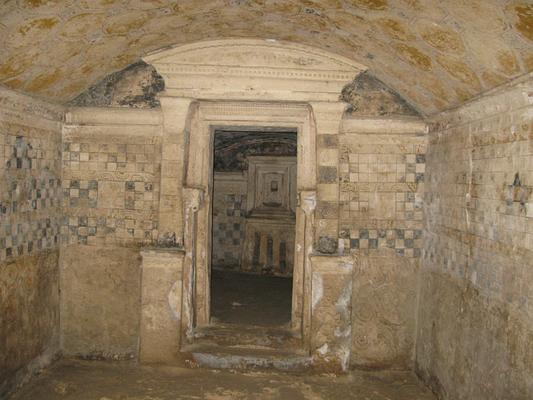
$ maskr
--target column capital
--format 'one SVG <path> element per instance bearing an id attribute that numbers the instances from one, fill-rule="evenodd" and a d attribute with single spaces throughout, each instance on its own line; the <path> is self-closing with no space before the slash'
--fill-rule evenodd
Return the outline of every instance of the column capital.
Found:
<path id="1" fill-rule="evenodd" d="M 188 106 L 193 102 L 197 100 L 193 98 L 184 97 L 180 97 L 165 95 L 164 92 L 161 96 L 161 93 L 158 97 L 159 100 L 163 109 L 166 107 L 181 106 Z"/>
<path id="2" fill-rule="evenodd" d="M 338 120 L 340 121 L 346 109 L 348 108 L 349 104 L 343 101 L 338 101 L 334 102 L 309 102 L 316 119 Z"/>
<path id="3" fill-rule="evenodd" d="M 174 136 L 177 134 L 182 134 L 185 129 L 187 122 L 187 118 L 190 114 L 191 105 L 197 100 L 190 98 L 166 96 L 160 96 L 159 99 L 161 103 L 161 107 L 163 116 L 163 120 L 164 136 Z"/>
<path id="4" fill-rule="evenodd" d="M 341 122 L 345 111 L 348 106 L 348 103 L 340 101 L 335 102 L 310 102 L 314 118 L 316 124 L 317 134 L 339 134 Z"/>
<path id="5" fill-rule="evenodd" d="M 314 211 L 316 207 L 317 201 L 317 196 L 316 191 L 303 191 L 299 192 L 299 200 L 300 206 L 308 218 L 309 217 L 310 217 Z"/>

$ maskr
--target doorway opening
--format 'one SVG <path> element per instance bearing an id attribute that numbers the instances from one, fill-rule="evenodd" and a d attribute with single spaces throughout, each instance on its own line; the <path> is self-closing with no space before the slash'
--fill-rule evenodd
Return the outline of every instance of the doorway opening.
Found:
<path id="1" fill-rule="evenodd" d="M 211 298 L 211 321 L 215 323 L 252 326 L 289 327 L 291 320 L 294 264 L 295 260 L 295 237 L 297 182 L 297 134 L 296 130 L 270 129 L 215 130 L 214 140 L 212 195 Z"/>

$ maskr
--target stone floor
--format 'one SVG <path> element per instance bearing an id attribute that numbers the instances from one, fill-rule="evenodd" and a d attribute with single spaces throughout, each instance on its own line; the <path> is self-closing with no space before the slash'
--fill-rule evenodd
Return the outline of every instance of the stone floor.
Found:
<path id="1" fill-rule="evenodd" d="M 245 325 L 268 326 L 280 326 L 288 323 L 291 317 L 292 297 L 292 279 L 261 275 L 253 275 L 213 269 L 211 285 L 212 291 L 212 317 L 218 322 Z"/>
<path id="2" fill-rule="evenodd" d="M 156 366 L 140 366 L 132 362 L 111 362 L 68 360 L 62 360 L 33 380 L 26 386 L 13 396 L 9 400 L 162 400 L 191 399 L 222 400 L 259 399 L 316 400 L 320 399 L 393 400 L 434 400 L 436 399 L 410 372 L 374 372 L 354 371 L 344 376 L 324 375 L 298 375 L 286 373 L 264 372 L 241 372 Z"/>

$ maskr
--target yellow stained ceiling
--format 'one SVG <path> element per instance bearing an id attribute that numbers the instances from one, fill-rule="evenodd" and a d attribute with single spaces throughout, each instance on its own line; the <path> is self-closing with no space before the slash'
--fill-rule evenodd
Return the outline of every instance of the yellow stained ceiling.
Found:
<path id="1" fill-rule="evenodd" d="M 529 0 L 306 0 L 77 0 L 2 0 L 0 7 L 0 84 L 61 102 L 66 102 L 106 75 L 127 66 L 150 51 L 170 45 L 209 39 L 232 37 L 276 38 L 319 47 L 351 58 L 369 67 L 372 73 L 394 89 L 425 114 L 431 114 L 461 103 L 482 92 L 533 70 L 533 1 Z"/>

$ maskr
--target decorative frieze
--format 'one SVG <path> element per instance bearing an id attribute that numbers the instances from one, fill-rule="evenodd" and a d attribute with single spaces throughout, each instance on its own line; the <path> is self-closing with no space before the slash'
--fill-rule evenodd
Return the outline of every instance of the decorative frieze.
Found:
<path id="1" fill-rule="evenodd" d="M 153 65 L 164 78 L 166 94 L 170 96 L 217 100 L 225 99 L 246 100 L 309 101 L 313 100 L 326 101 L 336 101 L 343 87 L 366 68 L 346 58 L 299 44 L 253 39 L 231 39 L 199 42 L 180 46 L 144 57 L 145 62 Z"/>

